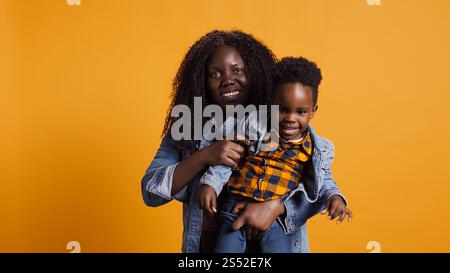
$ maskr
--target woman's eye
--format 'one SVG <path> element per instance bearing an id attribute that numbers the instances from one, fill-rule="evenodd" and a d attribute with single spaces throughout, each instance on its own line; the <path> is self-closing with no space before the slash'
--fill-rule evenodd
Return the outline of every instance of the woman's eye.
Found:
<path id="1" fill-rule="evenodd" d="M 234 69 L 233 73 L 238 74 L 240 74 L 242 71 L 242 69 L 237 68 L 235 69 Z"/>
<path id="2" fill-rule="evenodd" d="M 211 74 L 210 72 L 210 77 L 213 78 L 219 78 L 221 76 L 220 72 L 212 72 Z"/>

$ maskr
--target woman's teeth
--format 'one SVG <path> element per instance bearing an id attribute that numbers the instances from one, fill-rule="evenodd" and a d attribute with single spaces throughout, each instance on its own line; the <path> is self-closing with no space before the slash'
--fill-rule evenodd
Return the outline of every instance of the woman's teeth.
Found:
<path id="1" fill-rule="evenodd" d="M 226 97 L 230 97 L 235 96 L 239 94 L 239 91 L 230 91 L 232 92 L 227 92 L 222 94 L 222 96 Z"/>

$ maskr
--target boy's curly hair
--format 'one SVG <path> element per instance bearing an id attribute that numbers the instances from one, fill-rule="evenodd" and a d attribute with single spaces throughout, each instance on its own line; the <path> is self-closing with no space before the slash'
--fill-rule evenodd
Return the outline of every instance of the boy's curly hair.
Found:
<path id="1" fill-rule="evenodd" d="M 167 113 L 162 134 L 164 136 L 169 132 L 172 125 L 176 119 L 170 116 L 172 109 L 175 105 L 182 104 L 187 105 L 193 112 L 194 106 L 194 96 L 202 97 L 204 106 L 211 104 L 207 91 L 206 83 L 207 77 L 207 67 L 210 57 L 219 46 L 226 45 L 233 47 L 239 52 L 245 64 L 245 70 L 249 84 L 250 98 L 248 103 L 258 105 L 263 104 L 270 105 L 273 84 L 272 77 L 272 70 L 276 60 L 274 54 L 263 43 L 256 39 L 251 35 L 238 30 L 232 31 L 228 31 L 214 30 L 201 37 L 188 51 L 181 64 L 172 85 L 172 101 Z"/>
<path id="2" fill-rule="evenodd" d="M 274 82 L 276 86 L 285 83 L 293 83 L 298 82 L 303 85 L 308 86 L 312 89 L 313 101 L 314 106 L 317 102 L 318 96 L 318 87 L 322 80 L 322 76 L 320 68 L 313 62 L 305 58 L 301 57 L 284 57 L 276 64 L 274 74 Z"/>

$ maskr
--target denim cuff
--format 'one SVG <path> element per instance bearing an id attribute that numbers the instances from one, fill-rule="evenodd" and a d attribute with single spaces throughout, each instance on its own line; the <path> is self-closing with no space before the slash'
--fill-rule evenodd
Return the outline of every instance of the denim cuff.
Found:
<path id="1" fill-rule="evenodd" d="M 293 218 L 295 215 L 295 209 L 293 206 L 291 198 L 287 199 L 288 195 L 288 194 L 281 196 L 281 200 L 282 200 L 285 207 L 286 214 L 284 217 L 280 216 L 278 218 L 279 221 L 284 230 L 285 234 L 291 234 L 295 232 L 296 230 Z"/>
<path id="2" fill-rule="evenodd" d="M 216 196 L 219 196 L 223 188 L 223 185 L 221 185 L 218 183 L 214 183 L 209 179 L 208 178 L 206 174 L 200 178 L 199 185 L 207 185 L 213 188 L 216 193 Z"/>
<path id="3" fill-rule="evenodd" d="M 328 193 L 327 194 L 326 200 L 329 200 L 332 196 L 336 195 L 340 196 L 343 200 L 347 208 L 348 206 L 348 202 L 344 195 L 343 195 L 339 192 L 337 191 L 333 191 Z"/>
<path id="4" fill-rule="evenodd" d="M 159 196 L 169 201 L 173 199 L 183 202 L 187 201 L 187 185 L 181 189 L 178 193 L 172 196 L 171 192 L 172 190 L 173 174 L 176 167 L 179 164 L 177 163 L 171 165 L 163 167 L 158 168 L 155 172 L 152 178 L 148 181 L 147 186 L 147 191 L 154 194 Z"/>

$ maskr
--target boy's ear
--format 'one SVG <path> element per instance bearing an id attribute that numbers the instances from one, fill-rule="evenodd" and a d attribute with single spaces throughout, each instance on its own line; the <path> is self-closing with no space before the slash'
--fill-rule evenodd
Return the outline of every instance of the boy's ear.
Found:
<path id="1" fill-rule="evenodd" d="M 318 109 L 318 104 L 314 105 L 311 115 L 310 119 L 312 119 L 314 116 Z"/>

